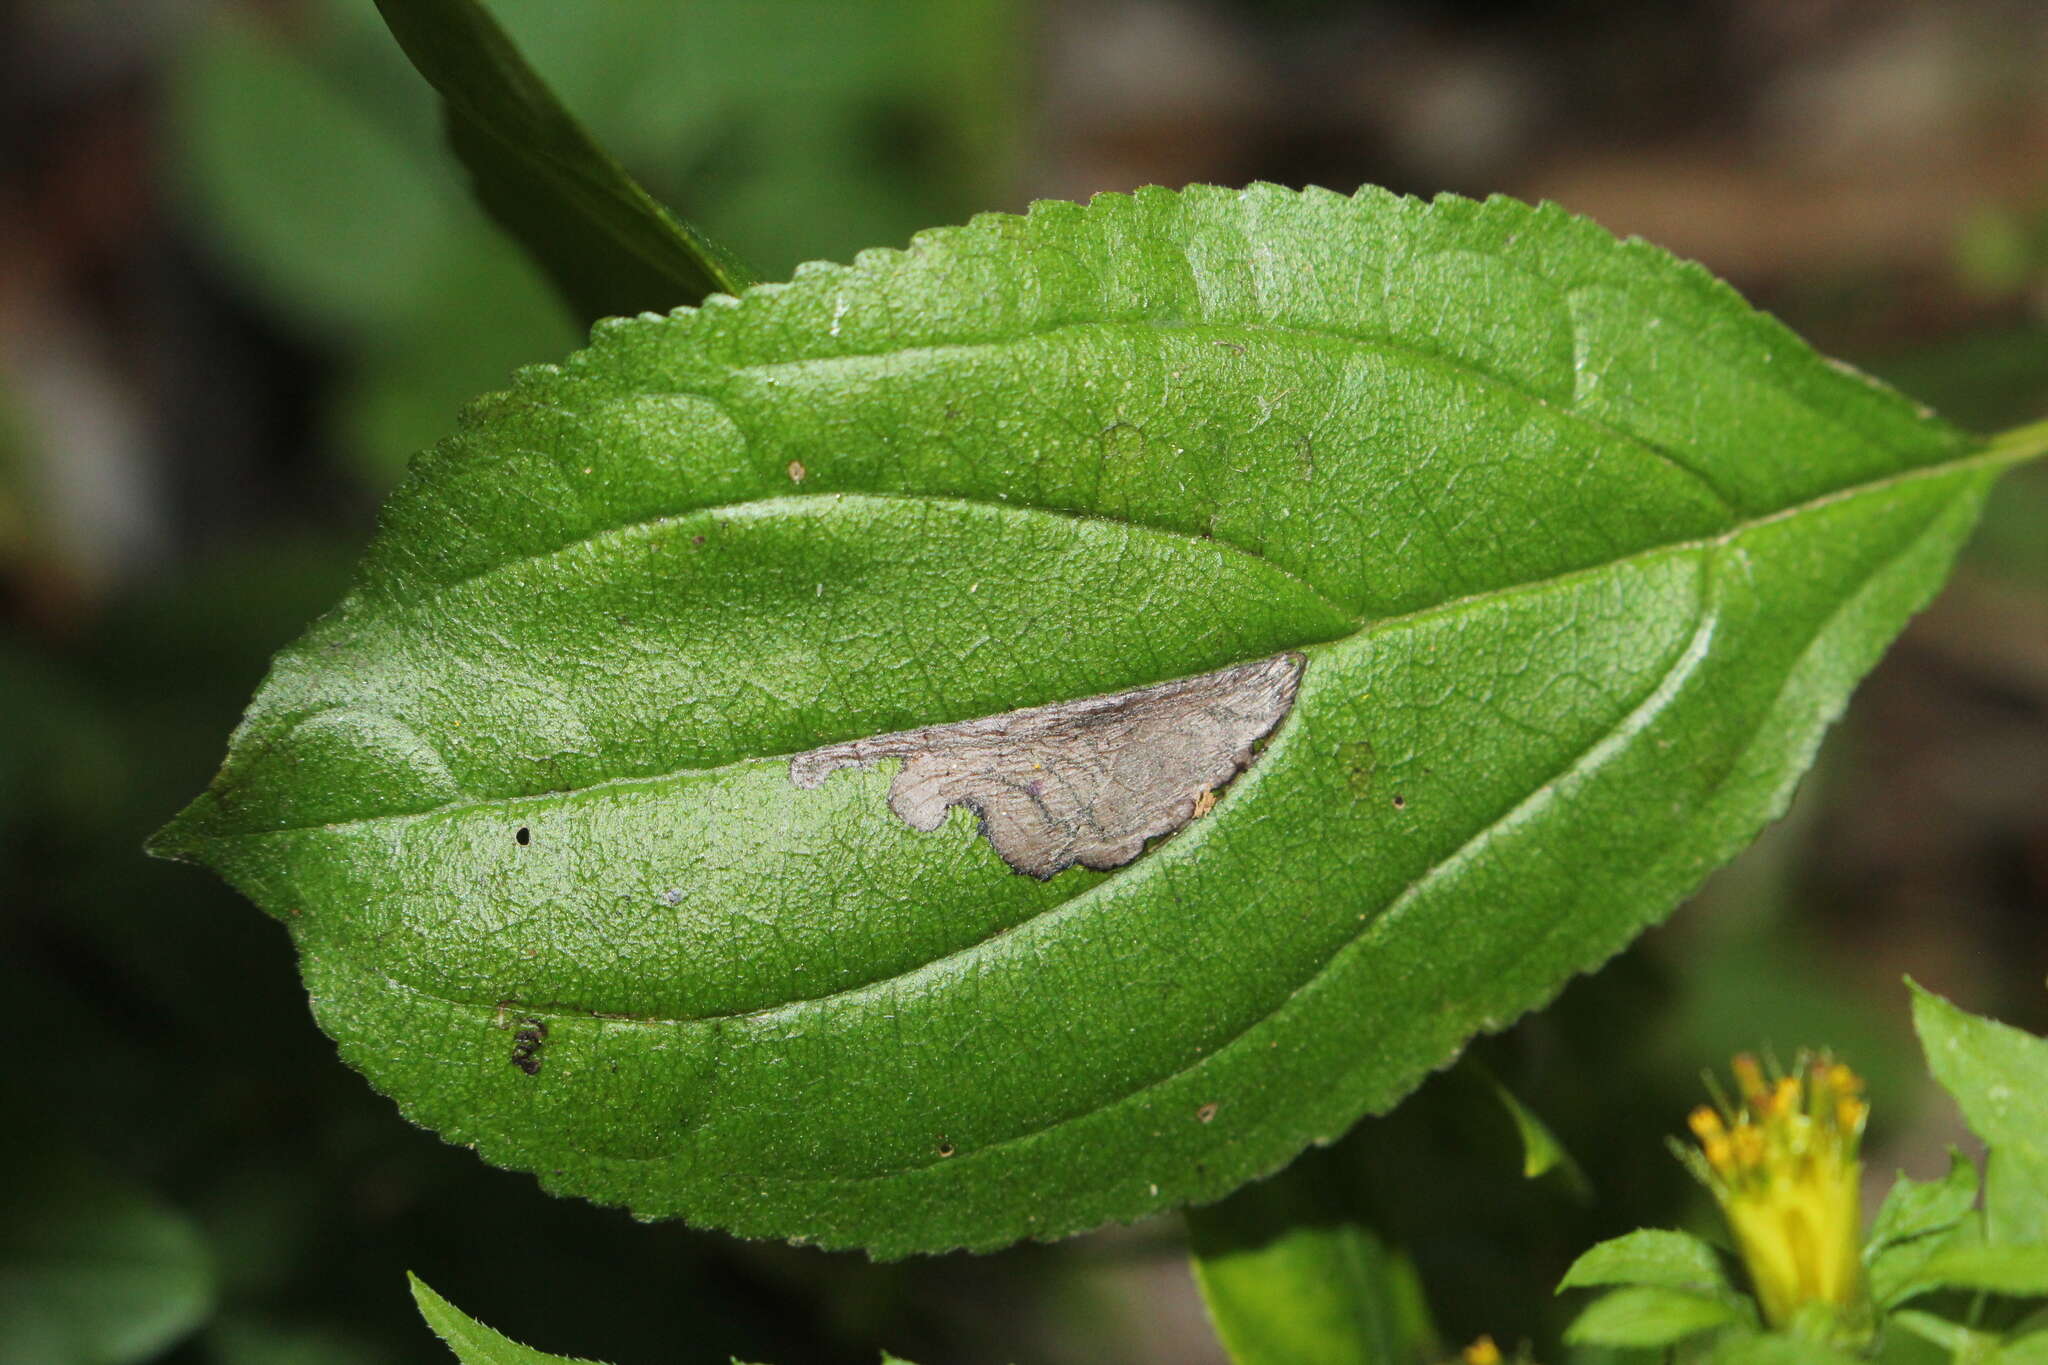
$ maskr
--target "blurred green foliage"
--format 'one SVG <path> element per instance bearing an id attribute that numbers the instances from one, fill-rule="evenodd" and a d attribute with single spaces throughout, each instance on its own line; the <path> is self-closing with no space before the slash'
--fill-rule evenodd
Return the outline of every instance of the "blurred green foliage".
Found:
<path id="1" fill-rule="evenodd" d="M 559 358 L 577 341 L 566 313 L 540 277 L 471 202 L 443 142 L 432 94 L 411 70 L 368 3 L 322 0 L 283 25 L 227 9 L 193 31 L 174 65 L 170 116 L 179 189 L 224 261 L 292 321 L 333 348 L 346 374 L 327 419 L 333 448 L 376 487 L 391 483 L 409 455 L 446 432 L 463 401 L 500 387 L 516 365 Z M 509 0 L 492 9 L 575 115 L 659 197 L 684 204 L 714 239 L 738 244 L 768 278 L 784 278 L 801 259 L 840 259 L 1007 200 L 1021 131 L 1023 17 L 1015 0 L 879 0 L 853 7 L 824 0 L 732 0 L 684 5 L 638 0 L 589 7 Z"/>
<path id="2" fill-rule="evenodd" d="M 149 1359 L 205 1320 L 212 1305 L 213 1279 L 208 1250 L 191 1219 L 75 1154 L 15 1145 L 8 1153 L 9 1180 L 0 1191 L 0 1360 L 125 1362 Z"/>

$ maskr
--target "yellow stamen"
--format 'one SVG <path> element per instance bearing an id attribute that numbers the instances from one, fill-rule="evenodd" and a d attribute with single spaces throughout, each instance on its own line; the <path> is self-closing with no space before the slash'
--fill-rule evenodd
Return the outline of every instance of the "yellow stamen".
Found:
<path id="1" fill-rule="evenodd" d="M 1766 1093 L 1761 1069 L 1755 1057 L 1749 1054 L 1740 1054 L 1733 1059 L 1731 1068 L 1735 1077 L 1742 1097 L 1752 1104 Z"/>
<path id="2" fill-rule="evenodd" d="M 1490 1335 L 1481 1335 L 1463 1349 L 1461 1356 L 1466 1365 L 1500 1365 L 1502 1358 L 1501 1352 Z"/>
<path id="3" fill-rule="evenodd" d="M 1719 1174 L 1725 1177 L 1732 1174 L 1733 1156 L 1731 1144 L 1727 1137 L 1717 1135 L 1704 1140 L 1702 1144 L 1704 1154 L 1710 1166 Z"/>

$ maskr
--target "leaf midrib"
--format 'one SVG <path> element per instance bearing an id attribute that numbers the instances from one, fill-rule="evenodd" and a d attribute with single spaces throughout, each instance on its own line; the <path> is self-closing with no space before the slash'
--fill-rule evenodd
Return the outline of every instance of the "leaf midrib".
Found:
<path id="1" fill-rule="evenodd" d="M 1201 1055 L 1167 1073 L 1134 1086 L 1114 1098 L 988 1143 L 950 1160 L 969 1162 L 1000 1150 L 1039 1138 L 1067 1124 L 1115 1108 L 1188 1075 L 1255 1032 L 1317 983 L 1343 955 L 1384 925 L 1419 889 L 1434 880 L 1446 866 L 1484 846 L 1503 826 L 1613 743 L 1614 737 L 1652 702 L 1667 703 L 1676 677 L 1680 682 L 1705 655 L 1718 615 L 1704 600 L 1690 639 L 1655 685 L 1616 722 L 1571 759 L 1563 769 L 1478 830 L 1450 854 L 1435 861 L 1342 942 L 1274 1004 L 1229 1037 L 1204 1050 Z M 1784 688 L 1817 641 L 1824 636 L 1857 595 L 1852 591 L 1817 625 L 1769 706 L 1763 709 L 1745 747 L 1746 752 L 1783 700 Z M 803 1177 L 778 1174 L 777 1179 L 805 1184 L 859 1184 L 911 1175 L 939 1164 L 936 1158 L 866 1175 Z M 1936 515 L 1896 553 L 1862 577 L 1857 591 L 1912 553 L 1939 523 Z M 1708 544 L 1725 544 L 1738 534 L 1732 531 Z"/>
<path id="2" fill-rule="evenodd" d="M 1066 1124 L 1120 1106 L 1189 1074 L 1254 1032 L 1323 977 L 1332 964 L 1441 872 L 1490 840 L 1493 833 L 1605 747 L 1612 735 L 1640 713 L 1646 703 L 1664 692 L 1671 678 L 1695 654 L 1690 641 L 1642 700 L 1571 758 L 1566 767 L 1481 827 L 1448 855 L 1435 861 L 1344 940 L 1276 1002 L 1230 1036 L 1205 1049 L 1191 1061 L 1075 1113 L 1062 1115 L 942 1160 L 963 1165 L 1020 1143 L 1028 1142 Z M 608 1021 L 656 1027 L 719 1022 L 726 1019 L 768 1014 L 886 985 L 983 946 L 980 942 L 899 974 L 858 987 L 736 1015 L 669 1019 L 603 1017 Z M 937 1165 L 939 1158 L 857 1175 L 797 1176 L 777 1172 L 776 1179 L 807 1185 L 855 1185 L 900 1178 Z M 456 999 L 385 975 L 387 984 L 451 1008 L 490 1014 L 496 1007 Z M 382 970 L 358 955 L 350 943 L 333 939 L 326 945 L 361 970 Z M 555 1019 L 591 1019 L 592 1011 L 554 1011 L 520 1002 L 519 1011 Z M 1034 919 L 1071 903 L 1071 898 L 1030 917 Z M 1696 622 L 1692 639 L 1697 640 L 1701 628 Z"/>
<path id="3" fill-rule="evenodd" d="M 1995 446 L 1941 466 L 1923 467 L 1869 483 L 1834 491 L 1815 500 L 1760 517 L 1712 537 L 1649 548 L 1604 564 L 1459 599 L 1398 616 L 1376 619 L 1351 635 L 1308 648 L 1312 651 L 1347 643 L 1359 635 L 1469 609 L 1524 592 L 1538 591 L 1658 555 L 1674 555 L 1723 548 L 1752 530 L 1858 496 L 1926 478 L 1964 473 L 1973 468 L 2000 469 L 2030 456 Z M 1637 715 L 1648 701 L 1665 691 L 1675 670 L 1698 661 L 1705 651 L 1699 635 L 1718 619 L 1705 605 L 1693 625 L 1693 637 L 1645 697 L 1571 760 L 1564 771 L 1522 797 L 1453 852 L 1425 869 L 1408 887 L 1394 897 L 1271 1010 L 1189 1066 L 1149 1082 L 1126 1095 L 1083 1113 L 1092 1113 L 1174 1079 L 1256 1027 L 1309 987 L 1351 945 L 1383 923 L 1420 887 L 1436 877 L 1446 865 L 1462 857 L 1585 762 L 1589 756 L 1609 746 L 1613 735 Z M 620 1014 L 583 1008 L 520 1003 L 520 1010 L 556 1019 L 602 1018 L 612 1022 L 658 1027 L 710 1023 L 763 1016 L 872 990 L 973 951 L 1073 902 L 1108 883 L 1098 883 L 1041 908 L 1015 924 L 903 971 L 808 997 L 718 1014 L 672 1017 Z M 399 982 L 386 974 L 386 979 L 401 988 L 452 1007 L 490 1012 L 494 1004 L 465 1001 L 410 982 Z M 362 969 L 384 972 L 384 968 L 361 957 L 343 940 L 326 940 L 327 944 Z M 1865 581 L 1878 575 L 1920 543 L 1925 531 L 1915 535 L 1905 548 L 1867 575 Z M 1079 1115 L 1057 1120 L 1032 1131 L 1000 1140 L 991 1147 L 1019 1140 L 1071 1120 Z M 1848 594 L 1816 629 L 1813 639 L 1822 635 L 1854 594 Z M 617 779 L 621 783 L 653 782 L 662 778 Z M 414 819 L 422 816 L 369 817 L 373 820 Z M 1777 701 L 1763 712 L 1766 717 L 1776 709 Z M 514 799 L 539 800 L 547 797 Z"/>
<path id="4" fill-rule="evenodd" d="M 1572 581 L 1668 553 L 1717 546 L 1767 525 L 1817 511 L 1845 499 L 1976 468 L 2001 469 L 2031 459 L 2037 452 L 1993 444 L 1952 460 L 1920 466 L 1833 490 L 1804 501 L 1741 521 L 1710 536 L 1654 544 L 1598 563 L 1451 598 L 1404 612 L 1366 618 L 1347 612 L 1319 593 L 1318 598 L 1359 624 L 1348 634 L 1287 646 L 1311 652 L 1348 641 L 1368 631 L 1411 622 Z M 489 807 L 550 800 L 618 788 L 668 781 L 695 774 L 712 774 L 750 763 L 784 760 L 818 746 L 809 743 L 801 750 L 741 757 L 724 763 L 609 779 L 576 788 L 501 796 L 466 796 L 431 807 L 330 821 L 313 821 L 254 830 L 210 831 L 207 841 L 247 839 L 429 818 Z M 631 523 L 595 534 L 626 534 L 682 518 L 782 501 L 822 498 L 881 497 L 920 501 L 951 501 L 992 508 L 1092 518 L 1095 514 L 969 499 L 926 499 L 919 495 L 818 492 L 728 504 Z M 1238 546 L 1217 540 L 1213 542 L 1254 557 L 1283 575 L 1289 572 Z M 567 546 L 527 558 L 543 558 L 575 548 Z M 1217 665 L 1222 668 L 1253 661 L 1245 657 Z M 405 611 L 424 609 L 408 604 Z"/>

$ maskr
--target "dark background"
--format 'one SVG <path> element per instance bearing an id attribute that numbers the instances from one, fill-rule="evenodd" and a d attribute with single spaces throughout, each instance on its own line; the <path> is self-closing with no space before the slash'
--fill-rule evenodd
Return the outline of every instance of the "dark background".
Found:
<path id="1" fill-rule="evenodd" d="M 730 1239 L 558 1200 L 411 1127 L 340 1063 L 309 1020 L 284 932 L 203 873 L 143 859 L 142 838 L 204 784 L 268 655 L 335 599 L 406 456 L 448 430 L 459 402 L 577 341 L 546 287 L 472 207 L 438 139 L 431 103 L 364 1 L 29 3 L 0 7 L 0 992 L 6 1193 L 0 1195 L 0 1360 L 85 1360 L 39 1330 L 75 1311 L 113 1359 L 265 1365 L 444 1360 L 404 1292 L 409 1267 L 470 1312 L 536 1345 L 638 1365 L 661 1361 L 857 1361 L 885 1345 L 920 1362 L 1214 1361 L 1173 1218 L 1002 1254 L 893 1264 Z M 1701 260 L 1819 343 L 1981 430 L 2048 415 L 2048 7 L 2020 0 L 1442 3 L 940 0 L 501 0 L 495 7 L 570 104 L 646 182 L 771 274 L 1032 198 L 1203 180 L 1542 196 Z M 1484 1331 L 1563 1361 L 1555 1277 L 1593 1239 L 1645 1223 L 1712 1225 L 1663 1143 L 1698 1094 L 1697 1073 L 1742 1046 L 1832 1044 L 1872 1079 L 1871 1177 L 1934 1174 L 1960 1127 L 1917 1063 L 1900 974 L 2039 1032 L 2048 1017 L 2048 469 L 2008 477 L 1954 583 L 1861 690 L 1788 820 L 1636 950 L 1482 1052 L 1578 1155 L 1596 1195 L 1577 1202 L 1556 1178 L 1523 1183 L 1507 1119 L 1468 1086 L 1440 1080 L 1324 1160 L 1333 1205 L 1363 1208 L 1418 1258 L 1447 1350 Z"/>

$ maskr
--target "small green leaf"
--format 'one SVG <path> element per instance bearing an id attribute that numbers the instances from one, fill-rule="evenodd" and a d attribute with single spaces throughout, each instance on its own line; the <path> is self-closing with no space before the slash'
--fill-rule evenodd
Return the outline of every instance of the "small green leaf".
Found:
<path id="1" fill-rule="evenodd" d="M 414 65 L 443 97 L 450 143 L 469 169 L 480 201 L 550 273 L 572 305 L 591 319 L 694 305 L 713 292 L 738 293 L 757 278 L 743 265 L 652 197 L 566 112 L 479 0 L 378 0 L 378 9 Z"/>
<path id="2" fill-rule="evenodd" d="M 448 1345 L 461 1365 L 603 1365 L 585 1358 L 556 1355 L 522 1345 L 468 1316 L 435 1292 L 416 1275 L 407 1274 L 414 1300 L 431 1329 Z M 881 1365 L 912 1365 L 886 1351 L 879 1352 Z M 744 1365 L 736 1357 L 732 1365 Z"/>
<path id="3" fill-rule="evenodd" d="M 1561 1279 L 1557 1290 L 1614 1285 L 1640 1285 L 1725 1297 L 1734 1294 L 1716 1249 L 1695 1236 L 1674 1230 L 1643 1229 L 1600 1243 L 1580 1256 Z"/>
<path id="4" fill-rule="evenodd" d="M 1979 1182 L 1974 1164 L 1962 1153 L 1952 1152 L 1949 1172 L 1938 1182 L 1918 1182 L 1899 1176 L 1879 1212 L 1864 1252 L 1870 1296 L 1879 1306 L 1893 1306 L 1914 1290 L 1923 1266 L 1947 1246 L 1960 1240 L 1981 1241 L 1981 1219 L 1972 1215 Z"/>
<path id="5" fill-rule="evenodd" d="M 2048 1244 L 2048 1042 L 2000 1023 L 1964 1012 L 1945 999 L 1913 985 L 1913 1017 L 1934 1076 L 1958 1103 L 1971 1129 L 1989 1148 L 1984 1181 L 1985 1234 L 1988 1242 Z"/>
<path id="6" fill-rule="evenodd" d="M 2021 1297 L 2048 1297 L 2048 1245 L 2020 1245 L 1958 1241 L 1943 1246 L 1917 1268 L 1913 1280 L 1890 1297 L 1896 1303 L 1936 1289 L 1958 1289 Z"/>
<path id="7" fill-rule="evenodd" d="M 1985 1365 L 2048 1365 L 2048 1330 L 2032 1330 L 2004 1343 L 1984 1357 Z"/>
<path id="8" fill-rule="evenodd" d="M 1940 582 L 1997 474 L 2040 449 L 2038 431 L 1985 447 L 1813 352 L 1698 269 L 1549 207 L 1254 188 L 1144 193 L 982 219 L 689 312 L 605 324 L 588 350 L 484 402 L 392 499 L 354 592 L 275 662 L 214 785 L 157 839 L 159 852 L 208 862 L 292 928 L 318 1016 L 349 1058 L 417 1120 L 560 1191 L 737 1231 L 901 1254 L 1059 1235 L 1221 1196 L 1399 1099 L 1479 1031 L 1500 1028 L 1624 946 L 1776 816 L 1854 683 Z"/>
<path id="9" fill-rule="evenodd" d="M 416 1276 L 409 1273 L 408 1278 L 416 1304 L 432 1330 L 447 1344 L 461 1365 L 601 1365 L 586 1359 L 547 1353 L 515 1342 L 489 1327 L 471 1318 L 439 1295 Z"/>
<path id="10" fill-rule="evenodd" d="M 1865 1257 L 1867 1264 L 1892 1246 L 1949 1230 L 1959 1223 L 1974 1206 L 1979 1186 L 1975 1164 L 1965 1154 L 1951 1149 L 1949 1170 L 1939 1181 L 1918 1182 L 1900 1173 L 1876 1216 L 1866 1247 Z"/>
<path id="11" fill-rule="evenodd" d="M 1921 1269 L 1948 1245 L 1959 1240 L 1981 1242 L 1981 1216 L 1974 1215 L 1945 1234 L 1935 1234 L 1891 1245 L 1868 1262 L 1867 1285 L 1871 1300 L 1880 1307 L 1891 1307 L 1922 1291 Z"/>
<path id="12" fill-rule="evenodd" d="M 4 1187 L 0 1187 L 0 1360 L 45 1365 L 117 1365 L 154 1358 L 204 1321 L 214 1306 L 213 1267 L 196 1229 L 185 1216 L 96 1168 L 66 1155 L 10 1153 Z"/>
<path id="13" fill-rule="evenodd" d="M 1888 1328 L 1906 1331 L 1949 1352 L 1957 1363 L 1982 1360 L 2000 1344 L 1997 1334 L 1977 1330 L 1928 1313 L 1907 1309 L 1889 1314 L 1885 1320 Z"/>
<path id="14" fill-rule="evenodd" d="M 1320 1163 L 1306 1157 L 1273 1179 L 1253 1184 L 1220 1204 L 1187 1210 L 1194 1274 L 1218 1336 L 1237 1365 L 1293 1365 L 1297 1362 L 1368 1365 L 1427 1358 L 1435 1351 L 1436 1338 L 1412 1261 L 1360 1223 L 1332 1212 L 1329 1191 L 1316 1188 Z"/>
<path id="15" fill-rule="evenodd" d="M 1470 1068 L 1489 1088 L 1514 1124 L 1523 1152 L 1523 1176 L 1528 1179 L 1536 1179 L 1555 1171 L 1574 1196 L 1583 1199 L 1590 1197 L 1591 1187 L 1582 1169 L 1540 1117 L 1517 1097 L 1487 1069 L 1469 1055 L 1461 1064 Z"/>
<path id="16" fill-rule="evenodd" d="M 1791 1333 L 1736 1331 L 1727 1333 L 1715 1342 L 1706 1359 L 1710 1365 L 1855 1365 L 1861 1357 L 1828 1346 L 1817 1340 Z"/>
<path id="17" fill-rule="evenodd" d="M 1564 1332 L 1567 1344 L 1636 1348 L 1665 1347 L 1702 1332 L 1737 1322 L 1738 1310 L 1720 1299 L 1673 1289 L 1642 1286 L 1615 1290 L 1593 1301 Z"/>

